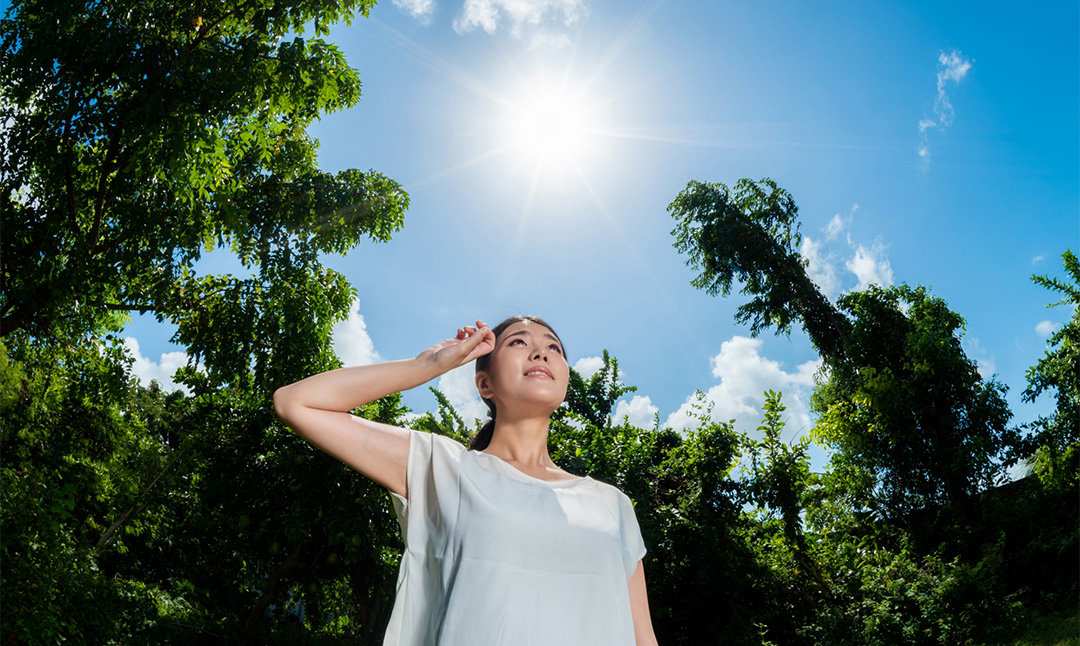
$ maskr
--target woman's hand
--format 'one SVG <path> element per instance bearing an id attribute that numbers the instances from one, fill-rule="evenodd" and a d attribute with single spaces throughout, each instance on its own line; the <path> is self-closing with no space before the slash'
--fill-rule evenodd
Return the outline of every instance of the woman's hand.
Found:
<path id="1" fill-rule="evenodd" d="M 441 374 L 466 364 L 492 351 L 495 345 L 495 334 L 484 324 L 478 320 L 475 326 L 467 326 L 458 329 L 455 337 L 441 342 L 419 354 L 416 359 L 425 361 L 437 369 Z"/>

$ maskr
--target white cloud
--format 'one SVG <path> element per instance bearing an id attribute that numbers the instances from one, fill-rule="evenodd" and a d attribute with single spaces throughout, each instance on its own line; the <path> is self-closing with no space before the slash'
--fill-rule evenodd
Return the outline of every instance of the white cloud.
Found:
<path id="1" fill-rule="evenodd" d="M 1040 337 L 1047 338 L 1053 335 L 1060 325 L 1049 320 L 1045 320 L 1038 323 L 1035 327 L 1035 331 Z"/>
<path id="2" fill-rule="evenodd" d="M 946 90 L 948 81 L 958 84 L 968 74 L 974 62 L 964 58 L 959 50 L 954 50 L 948 54 L 940 53 L 938 61 L 941 66 L 937 74 L 937 94 L 934 105 L 935 118 L 924 118 L 919 121 L 920 144 L 918 150 L 918 154 L 922 161 L 924 171 L 928 166 L 930 154 L 927 138 L 927 131 L 933 128 L 943 130 L 952 126 L 955 118 L 955 112 Z"/>
<path id="3" fill-rule="evenodd" d="M 523 25 L 538 26 L 552 15 L 566 26 L 570 26 L 588 14 L 583 0 L 465 0 L 462 14 L 454 20 L 453 27 L 459 33 L 471 32 L 474 28 L 479 27 L 489 34 L 495 33 L 504 16 L 509 20 L 511 33 L 520 38 Z"/>
<path id="4" fill-rule="evenodd" d="M 891 286 L 893 281 L 893 273 L 888 259 L 884 254 L 883 245 L 875 244 L 870 249 L 860 244 L 857 248 L 854 257 L 845 264 L 846 268 L 857 276 L 859 283 L 855 291 L 865 290 L 871 284 L 877 284 L 883 287 Z"/>
<path id="5" fill-rule="evenodd" d="M 429 22 L 434 12 L 435 4 L 434 0 L 392 0 L 393 4 L 418 19 L 425 23 Z"/>
<path id="6" fill-rule="evenodd" d="M 660 411 L 656 406 L 652 405 L 650 397 L 646 396 L 635 395 L 629 403 L 622 399 L 617 402 L 613 418 L 614 424 L 619 424 L 625 416 L 631 425 L 640 428 L 653 428 L 656 414 Z"/>
<path id="7" fill-rule="evenodd" d="M 851 208 L 847 215 L 835 214 L 828 224 L 825 230 L 826 236 L 826 240 L 832 240 L 836 238 L 849 227 L 854 216 L 859 207 L 856 202 Z"/>
<path id="8" fill-rule="evenodd" d="M 364 317 L 359 313 L 360 305 L 359 299 L 354 299 L 348 316 L 345 320 L 334 324 L 332 331 L 332 339 L 334 350 L 345 366 L 365 365 L 378 362 L 383 359 L 374 348 L 374 344 L 367 331 Z"/>
<path id="9" fill-rule="evenodd" d="M 839 292 L 840 284 L 832 254 L 827 254 L 822 251 L 822 244 L 808 237 L 804 237 L 800 254 L 807 263 L 806 272 L 810 278 L 827 297 L 832 298 Z"/>
<path id="10" fill-rule="evenodd" d="M 704 404 L 712 406 L 712 419 L 718 421 L 735 420 L 735 429 L 755 433 L 762 418 L 760 408 L 763 404 L 765 390 L 782 391 L 785 407 L 785 436 L 789 438 L 808 429 L 810 425 L 810 416 L 806 404 L 814 382 L 814 375 L 820 367 L 820 359 L 799 365 L 794 372 L 786 372 L 780 363 L 763 357 L 759 353 L 762 343 L 759 339 L 736 336 L 722 344 L 719 354 L 711 359 L 713 375 L 721 381 L 706 392 Z M 692 415 L 696 397 L 691 395 L 677 411 L 669 415 L 663 426 L 683 431 L 698 424 Z"/>
<path id="11" fill-rule="evenodd" d="M 573 365 L 573 369 L 580 373 L 583 379 L 588 380 L 603 368 L 603 357 L 595 356 L 593 357 L 585 357 L 580 359 Z"/>
<path id="12" fill-rule="evenodd" d="M 447 398 L 469 427 L 476 418 L 482 420 L 488 418 L 488 410 L 477 392 L 475 384 L 475 364 L 469 363 L 448 372 L 440 377 L 437 387 Z"/>
<path id="13" fill-rule="evenodd" d="M 1031 263 L 1032 267 L 1033 266 L 1040 263 L 1046 259 L 1046 254 L 1041 254 L 1032 258 Z"/>
<path id="14" fill-rule="evenodd" d="M 183 352 L 171 352 L 161 354 L 157 363 L 142 355 L 139 343 L 134 337 L 125 337 L 124 342 L 127 350 L 134 359 L 131 368 L 132 374 L 137 377 L 144 386 L 149 386 L 151 380 L 156 380 L 163 391 L 181 390 L 185 392 L 189 392 L 185 386 L 175 383 L 172 378 L 177 369 L 188 364 L 189 357 Z"/>

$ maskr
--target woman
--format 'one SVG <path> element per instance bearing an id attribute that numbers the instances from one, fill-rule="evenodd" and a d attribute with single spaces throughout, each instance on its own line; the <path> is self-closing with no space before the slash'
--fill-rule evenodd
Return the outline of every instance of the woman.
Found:
<path id="1" fill-rule="evenodd" d="M 645 550 L 629 498 L 611 486 L 565 472 L 552 462 L 547 450 L 548 419 L 564 400 L 570 371 L 561 341 L 553 329 L 538 318 L 517 316 L 491 329 L 479 321 L 412 359 L 329 371 L 277 390 L 273 399 L 278 416 L 311 443 L 390 490 L 406 541 L 395 604 L 384 643 L 389 646 L 569 646 L 618 646 L 655 644 L 641 562 Z M 446 437 L 394 427 L 353 416 L 348 411 L 383 396 L 415 387 L 476 359 L 476 385 L 494 417 L 473 440 L 473 451 Z"/>

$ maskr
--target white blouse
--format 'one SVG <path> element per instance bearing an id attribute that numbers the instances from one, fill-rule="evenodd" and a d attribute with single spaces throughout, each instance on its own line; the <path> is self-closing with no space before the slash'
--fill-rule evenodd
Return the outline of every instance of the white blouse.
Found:
<path id="1" fill-rule="evenodd" d="M 645 550 L 630 498 L 612 486 L 587 478 L 551 482 L 528 476 L 494 455 L 467 450 L 462 444 L 443 436 L 412 430 L 407 469 L 408 500 L 392 493 L 406 545 L 397 582 L 397 595 L 383 645 L 388 646 L 625 646 L 635 643 L 627 583 Z"/>

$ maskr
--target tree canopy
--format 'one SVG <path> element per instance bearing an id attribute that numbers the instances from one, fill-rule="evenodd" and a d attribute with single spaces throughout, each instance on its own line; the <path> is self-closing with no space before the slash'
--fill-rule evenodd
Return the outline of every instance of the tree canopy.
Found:
<path id="1" fill-rule="evenodd" d="M 279 280 L 320 290 L 335 281 L 314 271 L 317 253 L 349 250 L 364 236 L 384 241 L 401 226 L 407 199 L 396 183 L 375 172 L 324 173 L 316 167 L 316 144 L 305 129 L 319 115 L 356 104 L 360 94 L 360 79 L 333 44 L 292 35 L 313 24 L 316 35 L 324 34 L 329 23 L 367 12 L 373 2 L 361 0 L 335 2 L 262 0 L 235 4 L 146 3 L 129 0 L 108 3 L 29 0 L 11 5 L 0 26 L 0 117 L 6 122 L 0 136 L 0 205 L 4 234 L 0 276 L 0 333 L 6 336 L 21 330 L 43 337 L 81 336 L 121 324 L 114 312 L 148 312 L 180 322 L 184 339 L 198 336 L 190 311 L 216 309 L 205 297 L 234 289 L 252 296 L 256 285 L 229 278 L 205 280 L 196 275 L 196 262 L 214 248 L 228 250 L 267 285 Z"/>
<path id="2" fill-rule="evenodd" d="M 1007 426 L 1011 415 L 1004 399 L 1004 387 L 992 379 L 984 381 L 960 344 L 964 321 L 940 299 L 930 296 L 924 288 L 870 286 L 866 291 L 844 294 L 835 306 L 822 294 L 806 272 L 807 263 L 799 253 L 797 209 L 791 196 L 769 179 L 758 182 L 743 179 L 732 190 L 721 184 L 690 183 L 667 208 L 676 222 L 674 247 L 687 255 L 687 264 L 701 271 L 692 284 L 713 294 L 728 295 L 736 278 L 751 300 L 737 309 L 736 321 L 750 324 L 753 335 L 771 327 L 787 333 L 795 323 L 801 324 L 825 361 L 825 372 L 814 396 L 814 406 L 821 417 L 814 430 L 819 438 L 838 450 L 833 462 L 868 470 L 875 477 L 865 499 L 880 501 L 880 510 L 893 516 L 948 501 L 962 506 L 972 494 L 999 481 L 1008 461 L 1017 458 L 1018 434 Z"/>

